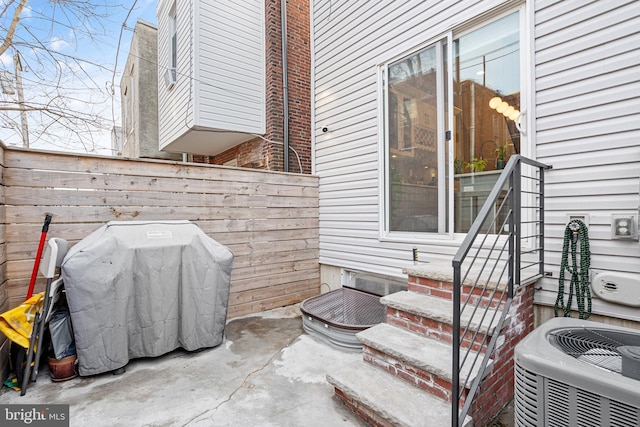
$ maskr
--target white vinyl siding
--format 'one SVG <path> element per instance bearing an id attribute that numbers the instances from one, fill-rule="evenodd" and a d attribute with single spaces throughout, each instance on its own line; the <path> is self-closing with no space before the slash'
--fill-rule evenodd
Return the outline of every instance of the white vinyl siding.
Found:
<path id="1" fill-rule="evenodd" d="M 213 2 L 199 1 L 198 17 L 200 21 L 196 39 L 197 43 L 196 58 L 199 77 L 197 97 L 198 115 L 197 125 L 206 127 L 245 132 L 264 133 L 265 123 L 265 88 L 264 15 L 263 2 L 254 1 L 248 2 Z"/>
<path id="2" fill-rule="evenodd" d="M 640 273 L 640 249 L 638 241 L 611 240 L 611 215 L 615 213 L 638 214 L 640 159 L 640 1 L 571 2 L 536 1 L 535 59 L 536 65 L 536 135 L 538 160 L 554 166 L 547 174 L 546 195 L 546 215 L 545 270 L 553 272 L 553 277 L 540 282 L 544 290 L 536 295 L 537 301 L 551 304 L 558 286 L 557 281 L 567 214 L 575 215 L 588 214 L 592 275 L 600 270 Z M 594 300 L 594 311 L 606 314 L 624 314 L 634 310 Z"/>
<path id="3" fill-rule="evenodd" d="M 253 137 L 251 134 L 265 134 L 265 47 L 264 2 L 253 0 L 249 2 L 210 2 L 195 0 L 189 2 L 177 1 L 178 48 L 177 85 L 171 90 L 166 90 L 163 76 L 159 76 L 160 88 L 159 92 L 160 146 L 172 150 L 172 143 L 189 133 L 192 143 L 181 141 L 179 147 L 193 147 L 200 154 L 214 154 Z M 159 34 L 159 67 L 162 72 L 164 58 L 168 58 L 167 12 L 162 11 L 171 3 L 160 0 L 158 6 Z"/>

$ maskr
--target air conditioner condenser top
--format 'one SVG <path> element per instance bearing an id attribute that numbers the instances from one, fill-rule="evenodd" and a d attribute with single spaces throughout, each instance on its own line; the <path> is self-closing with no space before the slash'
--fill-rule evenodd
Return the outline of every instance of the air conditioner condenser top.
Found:
<path id="1" fill-rule="evenodd" d="M 640 347 L 640 330 L 621 327 L 590 321 L 571 318 L 554 318 L 542 324 L 517 345 L 514 352 L 514 361 L 516 365 L 542 378 L 546 378 L 627 404 L 635 408 L 640 408 L 640 380 L 622 375 L 622 357 L 618 348 L 625 346 Z"/>

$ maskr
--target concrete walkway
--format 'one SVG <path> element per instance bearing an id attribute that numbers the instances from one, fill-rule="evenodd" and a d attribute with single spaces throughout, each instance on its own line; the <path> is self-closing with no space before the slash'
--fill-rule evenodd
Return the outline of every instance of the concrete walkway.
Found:
<path id="1" fill-rule="evenodd" d="M 333 398 L 333 390 L 324 377 L 328 370 L 362 358 L 360 352 L 341 351 L 303 333 L 299 310 L 293 306 L 229 321 L 225 332 L 226 340 L 218 347 L 191 353 L 179 350 L 157 358 L 136 359 L 129 363 L 124 374 L 116 376 L 109 374 L 78 378 L 63 382 L 52 382 L 45 365 L 41 370 L 37 382 L 30 385 L 25 396 L 4 386 L 0 393 L 0 401 L 4 404 L 70 404 L 70 426 L 86 427 L 115 426 L 259 426 L 263 427 L 310 426 L 361 426 L 365 425 Z"/>

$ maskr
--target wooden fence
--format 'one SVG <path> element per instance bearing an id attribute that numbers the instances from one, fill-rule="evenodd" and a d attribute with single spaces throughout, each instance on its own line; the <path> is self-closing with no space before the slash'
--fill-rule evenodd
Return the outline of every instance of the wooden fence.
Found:
<path id="1" fill-rule="evenodd" d="M 191 220 L 212 238 L 228 247 L 235 254 L 232 274 L 228 316 L 230 318 L 296 303 L 319 292 L 320 285 L 318 257 L 318 178 L 313 176 L 233 168 L 201 164 L 147 160 L 134 160 L 37 151 L 0 147 L 1 187 L 0 202 L 0 313 L 24 301 L 32 271 L 45 215 L 50 212 L 53 216 L 47 237 L 61 237 L 74 244 L 107 222 L 114 220 Z M 8 341 L 2 336 L 0 358 L 2 374 L 6 372 Z M 43 291 L 45 280 L 39 277 L 35 291 Z"/>

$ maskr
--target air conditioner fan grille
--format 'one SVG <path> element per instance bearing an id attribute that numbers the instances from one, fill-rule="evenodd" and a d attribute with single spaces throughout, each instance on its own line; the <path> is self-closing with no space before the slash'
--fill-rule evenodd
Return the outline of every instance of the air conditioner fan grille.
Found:
<path id="1" fill-rule="evenodd" d="M 640 345 L 640 334 L 635 334 L 608 330 L 588 328 L 572 328 L 559 330 L 550 333 L 550 342 L 557 348 L 561 350 L 565 353 L 577 359 L 598 367 L 617 373 L 621 373 L 622 356 L 618 350 L 619 346 L 636 346 Z"/>

